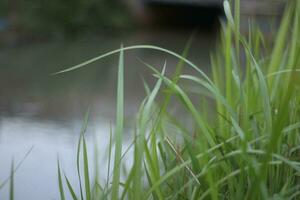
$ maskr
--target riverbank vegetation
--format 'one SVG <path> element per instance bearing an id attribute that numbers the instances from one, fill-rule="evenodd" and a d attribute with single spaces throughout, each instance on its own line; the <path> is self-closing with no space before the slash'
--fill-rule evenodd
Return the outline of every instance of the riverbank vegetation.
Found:
<path id="1" fill-rule="evenodd" d="M 249 31 L 246 35 L 240 33 L 239 1 L 235 1 L 234 7 L 236 11 L 234 15 L 228 1 L 223 2 L 227 20 L 223 25 L 223 31 L 216 52 L 211 54 L 212 75 L 209 76 L 187 58 L 188 46 L 181 55 L 159 47 L 146 45 L 123 47 L 57 73 L 63 73 L 74 70 L 113 54 L 119 54 L 116 123 L 109 150 L 109 170 L 113 164 L 113 170 L 107 172 L 107 179 L 105 183 L 95 179 L 90 180 L 89 166 L 84 133 L 87 125 L 87 116 L 78 145 L 78 155 L 77 162 L 80 191 L 75 194 L 74 185 L 62 174 L 58 164 L 58 176 L 61 199 L 65 199 L 65 193 L 69 193 L 73 199 L 227 199 L 298 199 L 300 194 L 300 145 L 299 131 L 300 127 L 300 89 L 299 85 L 300 43 L 300 1 L 289 1 L 273 43 L 269 44 L 255 23 L 249 22 Z M 124 73 L 124 52 L 135 49 L 153 50 L 176 56 L 179 60 L 174 76 L 167 76 L 165 70 L 168 66 L 167 61 L 162 70 L 158 71 L 156 67 L 141 61 L 143 65 L 151 69 L 158 82 L 151 88 L 144 82 L 147 96 L 141 105 L 137 117 L 130 152 L 122 145 L 124 129 Z M 185 110 L 190 123 L 179 119 L 179 115 L 172 112 L 173 100 Z M 133 164 L 129 166 L 123 164 L 123 156 L 132 151 Z M 182 74 L 182 67 L 194 68 L 194 74 Z M 192 90 L 188 87 L 182 82 L 191 82 L 194 86 Z M 105 170 L 104 166 L 97 170 Z"/>

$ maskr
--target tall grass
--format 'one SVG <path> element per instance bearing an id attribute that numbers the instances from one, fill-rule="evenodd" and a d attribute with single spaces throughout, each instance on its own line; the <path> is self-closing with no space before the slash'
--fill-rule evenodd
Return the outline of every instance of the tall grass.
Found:
<path id="1" fill-rule="evenodd" d="M 66 184 L 73 199 L 215 199 L 300 199 L 300 193 L 300 94 L 300 68 L 300 24 L 300 0 L 289 1 L 275 40 L 271 44 L 254 23 L 249 24 L 248 34 L 240 34 L 239 0 L 233 6 L 236 12 L 232 15 L 231 6 L 226 0 L 224 6 L 227 22 L 223 24 L 223 31 L 216 51 L 211 54 L 212 76 L 208 75 L 186 58 L 188 46 L 181 55 L 156 46 L 146 45 L 123 47 L 57 73 L 63 73 L 77 69 L 119 52 L 119 68 L 118 75 L 116 131 L 114 137 L 115 156 L 112 179 L 107 174 L 107 182 L 89 181 L 87 153 L 84 134 L 79 138 L 78 155 L 83 152 L 84 178 L 84 190 L 78 163 L 77 167 L 81 194 L 77 196 L 66 176 Z M 152 70 L 157 81 L 152 90 L 144 82 L 147 95 L 140 107 L 137 117 L 133 141 L 133 164 L 127 169 L 129 173 L 123 173 L 121 180 L 122 150 L 122 142 L 124 113 L 124 52 L 136 49 L 154 50 L 169 54 L 180 59 L 173 77 L 165 76 L 166 62 L 161 73 L 155 67 L 143 62 L 141 63 Z M 180 120 L 177 113 L 172 112 L 170 108 L 173 104 L 169 104 L 171 98 L 177 100 L 177 105 L 185 109 L 190 123 Z M 64 194 L 61 171 L 58 166 L 59 186 L 63 200 Z M 191 67 L 196 71 L 192 74 L 182 74 L 182 66 Z M 181 82 L 189 82 L 197 86 L 197 91 L 192 91 Z M 109 144 L 109 152 L 112 152 L 113 145 Z M 157 96 L 161 96 L 162 101 L 157 101 Z M 196 92 L 198 101 L 193 100 Z"/>

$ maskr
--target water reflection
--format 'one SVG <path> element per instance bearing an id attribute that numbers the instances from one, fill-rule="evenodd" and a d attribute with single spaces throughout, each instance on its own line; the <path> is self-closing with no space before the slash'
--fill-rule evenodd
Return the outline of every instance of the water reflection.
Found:
<path id="1" fill-rule="evenodd" d="M 93 150 L 94 136 L 97 140 L 100 160 L 102 161 L 101 168 L 105 168 L 105 155 L 109 137 L 109 125 L 114 123 L 115 115 L 115 98 L 117 70 L 117 55 L 91 65 L 87 68 L 59 76 L 49 76 L 50 73 L 60 70 L 65 66 L 70 66 L 108 51 L 119 47 L 121 41 L 124 45 L 141 44 L 151 44 L 165 47 L 180 53 L 191 33 L 190 31 L 174 32 L 163 31 L 157 32 L 142 31 L 134 34 L 129 33 L 121 37 L 91 38 L 67 42 L 52 42 L 25 46 L 11 49 L 7 48 L 0 49 L 0 158 L 1 162 L 0 183 L 9 175 L 11 160 L 19 161 L 33 145 L 35 147 L 17 172 L 15 178 L 15 199 L 58 199 L 58 193 L 56 164 L 57 154 L 61 159 L 62 165 L 71 181 L 76 182 L 75 157 L 76 147 L 83 116 L 88 106 L 92 106 L 92 118 L 88 130 L 88 143 L 91 162 L 93 158 Z M 151 85 L 155 80 L 151 75 L 151 71 L 145 67 L 136 59 L 137 57 L 155 66 L 161 67 L 166 59 L 168 73 L 172 73 L 178 60 L 164 54 L 147 50 L 137 50 L 125 53 L 125 82 L 125 113 L 128 118 L 126 122 L 127 129 L 131 127 L 131 121 L 144 95 L 144 91 L 141 76 Z M 214 35 L 202 33 L 197 35 L 191 48 L 189 58 L 207 71 L 208 53 L 214 43 Z M 6 186 L 0 193 L 0 199 L 8 199 L 8 187 Z M 129 136 L 126 141 L 130 141 Z"/>

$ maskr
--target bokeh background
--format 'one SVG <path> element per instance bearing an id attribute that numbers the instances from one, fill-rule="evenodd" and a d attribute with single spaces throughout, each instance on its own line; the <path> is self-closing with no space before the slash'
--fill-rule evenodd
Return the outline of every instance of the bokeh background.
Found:
<path id="1" fill-rule="evenodd" d="M 192 38 L 192 44 L 187 57 L 206 72 L 210 72 L 209 53 L 215 49 L 221 29 L 220 21 L 224 21 L 222 0 L 65 0 L 25 0 L 0 0 L 0 187 L 9 175 L 12 160 L 21 164 L 15 175 L 15 199 L 58 199 L 58 194 L 56 167 L 56 158 L 60 158 L 62 165 L 71 181 L 75 181 L 75 165 L 77 141 L 84 114 L 90 105 L 92 111 L 87 135 L 89 143 L 90 161 L 94 160 L 94 144 L 97 142 L 99 166 L 106 173 L 105 159 L 110 129 L 115 120 L 116 84 L 118 55 L 112 56 L 76 71 L 52 77 L 52 73 L 120 47 L 121 43 L 125 46 L 141 44 L 157 45 L 181 53 L 186 45 L 188 40 Z M 134 50 L 125 53 L 125 95 L 126 127 L 129 131 L 133 125 L 134 115 L 145 95 L 142 78 L 151 86 L 155 80 L 150 71 L 138 60 L 142 60 L 160 69 L 166 60 L 168 73 L 172 73 L 178 60 L 164 54 L 149 50 Z M 285 0 L 241 0 L 242 33 L 247 33 L 249 23 L 256 22 L 271 41 L 284 7 Z M 8 199 L 8 187 L 6 184 L 0 191 L 0 199 Z M 130 143 L 130 133 L 123 143 Z"/>

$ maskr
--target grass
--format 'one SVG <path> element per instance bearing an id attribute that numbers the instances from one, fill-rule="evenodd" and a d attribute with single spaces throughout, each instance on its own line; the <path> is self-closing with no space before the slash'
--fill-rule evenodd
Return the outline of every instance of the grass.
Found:
<path id="1" fill-rule="evenodd" d="M 14 161 L 12 161 L 11 169 L 10 180 L 10 187 L 9 187 L 10 189 L 9 194 L 9 198 L 10 200 L 14 200 Z"/>
<path id="2" fill-rule="evenodd" d="M 113 171 L 112 194 L 112 198 L 113 200 L 117 200 L 119 196 L 119 192 L 120 172 L 120 167 L 121 163 L 120 163 L 122 151 L 122 141 L 124 118 L 124 58 L 123 51 L 121 50 L 120 54 L 118 72 L 118 79 L 117 100 L 117 117 L 116 132 L 115 141 L 116 139 L 115 146 L 115 156 L 114 163 L 115 163 Z M 122 49 L 122 45 L 121 48 Z"/>
<path id="3" fill-rule="evenodd" d="M 65 193 L 63 187 L 67 186 L 70 196 L 74 199 L 156 199 L 300 199 L 300 140 L 299 136 L 300 126 L 300 80 L 299 76 L 300 56 L 300 15 L 300 0 L 289 1 L 275 40 L 270 44 L 255 24 L 250 22 L 248 34 L 240 34 L 239 0 L 232 5 L 236 11 L 232 16 L 231 5 L 225 0 L 224 7 L 228 22 L 222 24 L 223 30 L 216 52 L 211 53 L 212 76 L 207 75 L 193 63 L 187 59 L 188 45 L 181 55 L 166 49 L 149 45 L 123 47 L 54 74 L 72 71 L 109 56 L 119 53 L 119 67 L 118 76 L 116 128 L 114 136 L 114 164 L 111 178 L 109 169 L 106 182 L 102 183 L 98 180 L 90 181 L 90 177 L 84 133 L 87 125 L 87 116 L 84 124 L 78 146 L 77 166 L 80 194 L 75 194 L 73 187 L 65 175 L 65 185 L 58 164 L 58 174 L 61 199 L 64 199 Z M 166 62 L 161 73 L 155 67 L 141 61 L 141 63 L 152 70 L 157 81 L 152 90 L 144 81 L 147 96 L 140 106 L 135 126 L 133 142 L 133 163 L 125 172 L 121 173 L 122 160 L 127 152 L 122 145 L 124 113 L 124 52 L 135 49 L 153 50 L 169 54 L 179 59 L 174 75 L 169 77 L 165 74 Z M 186 111 L 186 120 L 181 120 L 177 113 L 172 112 L 171 100 Z M 182 66 L 194 68 L 195 74 L 182 74 Z M 197 86 L 197 91 L 192 91 L 184 83 L 188 82 Z M 83 153 L 83 181 L 80 168 L 80 153 Z M 109 167 L 113 145 L 109 144 Z"/>

